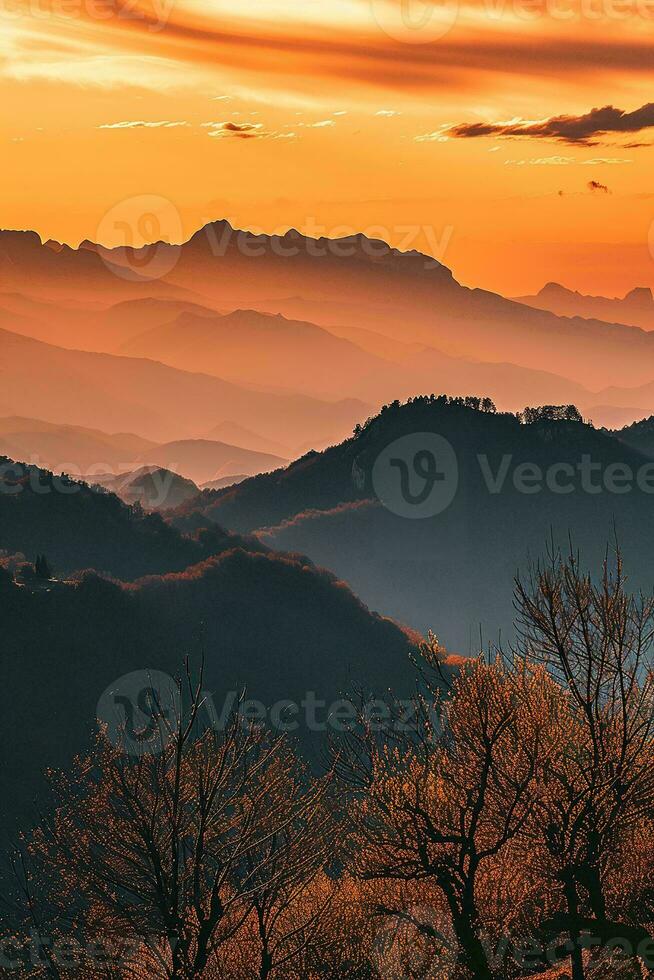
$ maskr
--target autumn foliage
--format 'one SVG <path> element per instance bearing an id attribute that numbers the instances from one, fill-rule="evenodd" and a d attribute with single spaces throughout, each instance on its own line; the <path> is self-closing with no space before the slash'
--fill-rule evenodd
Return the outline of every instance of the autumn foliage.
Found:
<path id="1" fill-rule="evenodd" d="M 56 808 L 16 849 L 12 924 L 4 948 L 17 956 L 34 937 L 41 943 L 41 961 L 26 968 L 28 976 L 146 978 L 235 978 L 390 980 L 509 980 L 528 977 L 615 978 L 648 977 L 654 970 L 654 834 L 654 685 L 649 658 L 654 626 L 652 601 L 627 592 L 620 555 L 606 564 L 597 581 L 581 572 L 576 558 L 554 555 L 515 588 L 519 642 L 514 650 L 464 661 L 454 677 L 443 670 L 443 651 L 431 636 L 415 659 L 417 685 L 410 724 L 392 711 L 381 721 L 362 709 L 346 733 L 334 737 L 324 770 L 310 772 L 287 736 L 246 722 L 237 709 L 220 732 L 200 726 L 201 686 L 187 679 L 179 715 L 169 720 L 163 751 L 134 758 L 103 737 L 72 774 L 53 776 Z M 59 952 L 66 938 L 69 960 Z"/>

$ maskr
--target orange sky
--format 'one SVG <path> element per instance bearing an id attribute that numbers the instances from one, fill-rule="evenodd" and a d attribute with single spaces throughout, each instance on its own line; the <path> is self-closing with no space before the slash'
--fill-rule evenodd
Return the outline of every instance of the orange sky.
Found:
<path id="1" fill-rule="evenodd" d="M 269 232 L 296 226 L 311 234 L 339 235 L 360 229 L 404 248 L 417 247 L 442 259 L 461 281 L 514 295 L 534 291 L 552 278 L 588 292 L 621 293 L 635 285 L 654 285 L 654 206 L 652 97 L 654 0 L 440 0 L 434 7 L 417 0 L 256 0 L 238 5 L 216 0 L 0 0 L 0 227 L 27 227 L 74 244 L 86 237 L 124 245 L 144 200 L 163 198 L 160 237 L 179 238 L 216 217 Z M 588 134 L 584 121 L 593 108 L 611 105 L 622 114 L 645 108 L 635 122 Z M 511 134 L 456 135 L 452 128 L 471 123 L 512 124 Z M 574 116 L 570 138 L 545 121 Z"/>

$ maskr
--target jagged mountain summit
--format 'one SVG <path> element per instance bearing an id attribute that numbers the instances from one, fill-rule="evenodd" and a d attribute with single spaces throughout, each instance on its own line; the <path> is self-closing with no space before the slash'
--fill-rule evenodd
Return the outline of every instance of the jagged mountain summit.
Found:
<path id="1" fill-rule="evenodd" d="M 642 286 L 634 288 L 623 297 L 590 296 L 567 288 L 555 282 L 549 282 L 534 296 L 521 297 L 519 301 L 531 306 L 565 316 L 578 316 L 637 326 L 647 330 L 654 330 L 654 296 L 651 288 Z"/>

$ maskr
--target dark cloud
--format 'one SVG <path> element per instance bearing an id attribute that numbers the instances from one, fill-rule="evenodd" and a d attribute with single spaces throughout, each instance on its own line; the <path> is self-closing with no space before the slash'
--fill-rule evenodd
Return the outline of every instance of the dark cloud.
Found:
<path id="1" fill-rule="evenodd" d="M 252 139 L 266 137 L 268 134 L 264 132 L 262 124 L 242 123 L 227 121 L 222 123 L 217 123 L 211 124 L 211 132 L 208 134 L 213 137 L 229 137 L 243 139 Z"/>
<path id="2" fill-rule="evenodd" d="M 588 189 L 593 193 L 597 192 L 607 194 L 611 193 L 607 185 L 595 180 L 588 181 Z"/>
<path id="3" fill-rule="evenodd" d="M 248 123 L 237 123 L 229 121 L 224 123 L 222 127 L 223 130 L 238 133 L 243 133 L 252 131 L 259 127 L 257 125 Z"/>
<path id="4" fill-rule="evenodd" d="M 522 138 L 536 138 L 560 141 L 572 145 L 591 146 L 600 145 L 612 134 L 638 133 L 654 126 L 654 103 L 649 103 L 629 113 L 610 105 L 592 109 L 589 113 L 579 116 L 561 115 L 537 122 L 518 121 L 505 124 L 475 123 L 457 125 L 448 130 L 448 135 L 459 138 L 493 137 Z"/>
<path id="5" fill-rule="evenodd" d="M 208 135 L 215 138 L 225 138 L 247 140 L 258 139 L 291 140 L 296 139 L 296 133 L 288 131 L 267 131 L 262 123 L 236 122 L 231 120 L 223 122 L 210 122 L 201 124 L 209 130 Z"/>

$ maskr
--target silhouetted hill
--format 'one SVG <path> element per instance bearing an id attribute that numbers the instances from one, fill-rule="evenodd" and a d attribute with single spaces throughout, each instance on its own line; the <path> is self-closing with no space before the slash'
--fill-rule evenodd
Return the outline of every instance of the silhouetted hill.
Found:
<path id="1" fill-rule="evenodd" d="M 158 514 L 149 514 L 126 504 L 111 492 L 89 487 L 85 483 L 54 475 L 48 471 L 0 457 L 0 548 L 7 552 L 21 552 L 32 562 L 39 553 L 45 553 L 58 576 L 63 577 L 81 569 L 92 568 L 126 580 L 134 579 L 146 574 L 179 571 L 224 549 L 227 538 L 220 529 L 205 536 L 187 537 L 164 521 Z M 230 539 L 231 547 L 241 541 Z M 166 485 L 163 480 L 155 490 Z"/>
<path id="2" fill-rule="evenodd" d="M 343 577 L 367 604 L 423 631 L 432 627 L 449 648 L 471 653 L 478 647 L 480 623 L 486 637 L 509 636 L 512 622 L 512 578 L 530 555 L 539 556 L 551 534 L 566 547 L 570 533 L 590 564 L 599 561 L 615 526 L 637 580 L 648 586 L 653 576 L 650 557 L 654 539 L 650 517 L 654 503 L 654 475 L 645 473 L 646 490 L 635 481 L 648 459 L 609 434 L 581 422 L 540 420 L 526 425 L 514 416 L 486 413 L 441 399 L 416 399 L 408 405 L 392 405 L 368 423 L 360 434 L 320 454 L 310 454 L 278 473 L 252 478 L 232 488 L 207 493 L 177 513 L 175 524 L 196 528 L 209 519 L 241 532 L 259 529 L 262 540 L 273 547 L 300 551 Z M 452 502 L 443 511 L 415 520 L 400 494 L 400 468 L 387 470 L 394 496 L 387 508 L 377 501 L 372 479 L 375 462 L 396 440 L 409 437 L 413 446 L 406 462 L 414 494 L 426 485 L 411 469 L 426 434 L 437 433 L 451 445 L 458 467 Z M 634 476 L 625 492 L 624 472 Z M 401 445 L 394 455 L 403 458 Z"/>
<path id="3" fill-rule="evenodd" d="M 32 803 L 43 787 L 44 768 L 69 765 L 74 754 L 83 750 L 96 727 L 96 707 L 102 691 L 124 674 L 141 670 L 145 687 L 150 669 L 177 675 L 187 654 L 197 669 L 205 657 L 204 687 L 219 717 L 245 687 L 248 698 L 259 700 L 268 711 L 280 700 L 297 703 L 298 736 L 305 745 L 323 742 L 328 705 L 363 680 L 381 696 L 389 685 L 409 694 L 408 654 L 418 637 L 373 614 L 336 578 L 297 557 L 266 554 L 235 548 L 178 574 L 147 578 L 128 587 L 87 574 L 78 584 L 59 585 L 38 593 L 12 584 L 0 574 L 3 675 L 0 704 L 3 721 L 3 750 L 0 762 L 0 819 L 7 834 L 13 818 L 29 823 L 37 815 Z M 314 712 L 319 730 L 301 705 L 308 699 L 318 704 Z"/>
<path id="4" fill-rule="evenodd" d="M 200 491 L 194 482 L 168 470 L 153 466 L 143 466 L 138 469 L 117 475 L 109 474 L 96 475 L 88 481 L 93 487 L 100 486 L 116 494 L 124 502 L 130 505 L 138 503 L 146 510 L 155 510 L 163 512 L 177 507 L 191 499 L 197 497 Z"/>
<path id="5" fill-rule="evenodd" d="M 650 417 L 613 431 L 612 434 L 617 439 L 628 446 L 641 452 L 648 456 L 654 457 L 654 415 Z"/>

